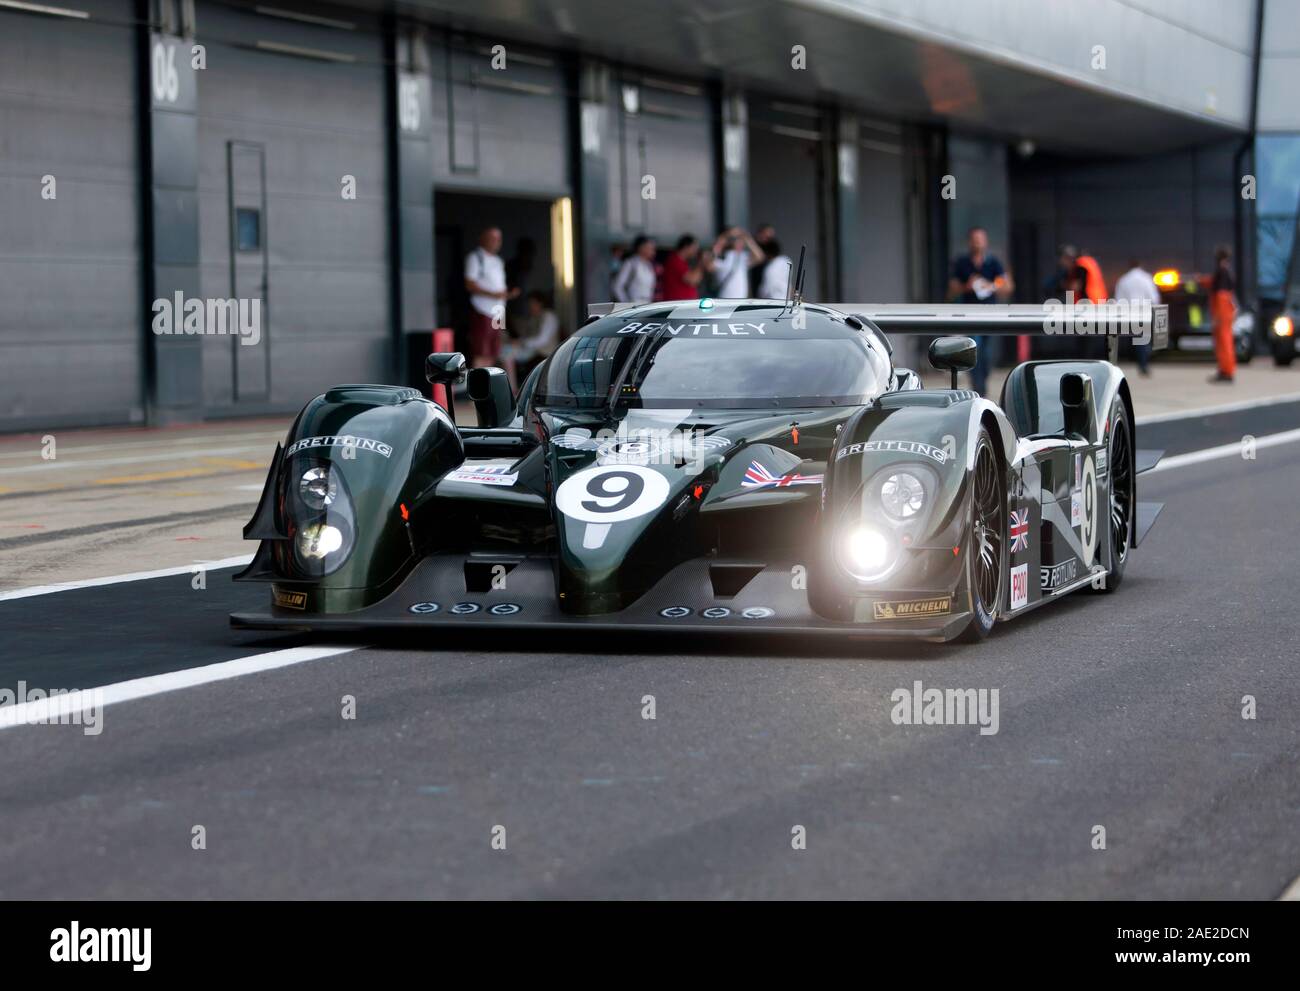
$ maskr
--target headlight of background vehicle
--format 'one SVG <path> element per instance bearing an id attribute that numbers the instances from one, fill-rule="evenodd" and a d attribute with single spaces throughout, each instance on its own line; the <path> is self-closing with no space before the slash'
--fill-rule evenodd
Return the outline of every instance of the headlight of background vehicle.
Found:
<path id="1" fill-rule="evenodd" d="M 300 478 L 299 493 L 304 503 L 312 509 L 322 509 L 332 504 L 337 496 L 337 483 L 334 473 L 328 465 L 309 468 Z"/>
<path id="2" fill-rule="evenodd" d="M 1294 328 L 1292 318 L 1286 315 L 1280 315 L 1274 320 L 1272 325 L 1275 336 L 1282 338 L 1288 338 L 1293 336 L 1294 332 Z"/>

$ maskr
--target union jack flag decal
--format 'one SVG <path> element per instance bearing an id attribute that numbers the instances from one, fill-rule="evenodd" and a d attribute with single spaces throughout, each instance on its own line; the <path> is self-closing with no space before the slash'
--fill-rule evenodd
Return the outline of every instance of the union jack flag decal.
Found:
<path id="1" fill-rule="evenodd" d="M 781 476 L 775 476 L 763 465 L 756 460 L 751 462 L 742 481 L 742 487 L 748 488 L 773 487 L 783 487 L 800 484 L 822 484 L 824 475 L 804 475 L 796 473 L 791 473 Z"/>
<path id="2" fill-rule="evenodd" d="M 1015 510 L 1011 511 L 1009 532 L 1011 537 L 1010 549 L 1012 553 L 1022 550 L 1027 550 L 1029 546 L 1029 508 L 1021 510 Z"/>

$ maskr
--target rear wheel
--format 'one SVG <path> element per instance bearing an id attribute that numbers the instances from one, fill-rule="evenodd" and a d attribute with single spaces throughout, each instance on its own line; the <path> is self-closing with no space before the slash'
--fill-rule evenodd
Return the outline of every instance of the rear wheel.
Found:
<path id="1" fill-rule="evenodd" d="M 965 642 L 976 642 L 987 637 L 996 621 L 1005 568 L 1006 507 L 1007 501 L 1005 482 L 988 431 L 982 428 L 978 436 L 971 480 L 971 513 L 969 551 L 967 558 L 967 577 L 971 594 L 972 614 L 971 621 L 959 637 Z"/>

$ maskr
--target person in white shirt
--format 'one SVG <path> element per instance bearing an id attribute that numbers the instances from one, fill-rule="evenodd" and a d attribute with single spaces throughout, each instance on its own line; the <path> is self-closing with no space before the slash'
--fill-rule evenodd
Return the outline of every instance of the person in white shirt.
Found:
<path id="1" fill-rule="evenodd" d="M 539 290 L 533 290 L 527 295 L 527 315 L 519 339 L 506 343 L 504 353 L 504 365 L 513 389 L 517 390 L 519 381 L 525 378 L 535 364 L 547 358 L 559 343 L 560 327 L 559 318 L 551 307 L 549 295 Z"/>
<path id="2" fill-rule="evenodd" d="M 623 262 L 612 283 L 612 291 L 615 301 L 646 304 L 654 299 L 657 277 L 654 262 L 657 246 L 653 238 L 640 234 L 634 241 L 630 252 Z"/>
<path id="3" fill-rule="evenodd" d="M 784 300 L 790 288 L 789 281 L 792 262 L 789 257 L 781 253 L 779 243 L 772 237 L 762 246 L 767 258 L 757 290 L 757 299 Z"/>
<path id="4" fill-rule="evenodd" d="M 744 299 L 750 296 L 749 269 L 763 260 L 763 250 L 746 231 L 738 227 L 733 227 L 721 232 L 713 247 L 710 271 L 718 283 L 717 297 L 727 299 Z"/>
<path id="5" fill-rule="evenodd" d="M 504 301 L 518 297 L 519 289 L 507 289 L 504 265 L 499 255 L 502 243 L 502 233 L 499 228 L 491 227 L 483 230 L 479 238 L 479 246 L 466 257 L 464 273 L 465 286 L 470 295 L 471 311 L 470 346 L 473 367 L 488 367 L 496 364 L 500 356 L 505 318 Z"/>
<path id="6" fill-rule="evenodd" d="M 1115 282 L 1114 299 L 1132 302 L 1147 302 L 1155 306 L 1161 302 L 1160 292 L 1153 279 L 1152 275 L 1142 268 L 1138 259 L 1134 258 L 1129 260 L 1129 269 Z M 1150 376 L 1149 365 L 1151 349 L 1149 341 L 1145 344 L 1134 344 L 1134 351 L 1141 375 Z"/>

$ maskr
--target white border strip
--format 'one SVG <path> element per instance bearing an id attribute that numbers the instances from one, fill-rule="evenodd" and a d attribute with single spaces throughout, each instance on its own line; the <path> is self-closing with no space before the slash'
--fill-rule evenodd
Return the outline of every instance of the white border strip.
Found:
<path id="1" fill-rule="evenodd" d="M 211 448 L 194 448 L 187 451 L 169 451 L 164 453 L 144 454 L 122 457 L 85 460 L 60 460 L 8 467 L 0 467 L 0 474 L 5 476 L 70 469 L 85 469 L 119 465 L 192 460 L 247 452 L 259 452 L 261 456 L 267 456 L 267 445 L 262 440 L 234 446 Z M 265 464 L 259 460 L 258 468 L 234 469 L 240 471 L 264 470 Z"/>
<path id="2" fill-rule="evenodd" d="M 1300 393 L 1296 393 L 1266 398 L 1241 401 L 1222 405 L 1182 410 L 1136 417 L 1135 422 L 1137 426 L 1155 423 L 1235 412 L 1249 409 L 1289 403 L 1300 402 Z"/>
<path id="3" fill-rule="evenodd" d="M 0 730 L 18 725 L 35 724 L 60 719 L 66 722 L 71 713 L 97 709 L 109 705 L 158 695 L 352 652 L 361 648 L 357 646 L 322 646 L 288 648 L 199 667 L 181 670 L 80 691 L 75 700 L 82 705 L 70 704 L 72 696 L 61 696 L 0 707 Z"/>
<path id="4" fill-rule="evenodd" d="M 152 436 L 145 439 L 82 445 L 74 447 L 60 445 L 57 451 L 59 458 L 70 454 L 93 453 L 107 451 L 128 451 L 142 448 L 152 451 L 164 451 L 197 447 L 202 444 L 241 442 L 256 443 L 284 438 L 285 430 L 228 434 L 177 435 L 165 437 Z M 40 447 L 35 439 L 20 437 L 19 442 L 30 443 L 30 447 L 26 449 L 0 451 L 0 460 L 23 459 L 34 461 L 40 458 Z M 11 438 L 2 438 L 0 445 L 8 442 Z"/>
<path id="5" fill-rule="evenodd" d="M 199 567 L 209 571 L 246 565 L 253 560 L 252 554 L 210 561 L 197 561 L 193 564 L 149 571 L 139 572 L 39 586 L 29 587 L 0 593 L 0 601 L 44 595 L 82 588 L 93 587 L 172 576 L 182 574 L 194 574 Z"/>
<path id="6" fill-rule="evenodd" d="M 1215 447 L 1164 458 L 1154 467 L 1142 473 L 1140 477 L 1144 479 L 1160 472 L 1185 466 L 1233 456 L 1241 457 L 1243 444 L 1239 441 Z M 1300 440 L 1300 428 L 1256 438 L 1253 445 L 1258 449 L 1271 447 Z"/>

